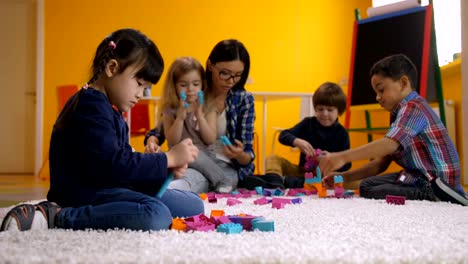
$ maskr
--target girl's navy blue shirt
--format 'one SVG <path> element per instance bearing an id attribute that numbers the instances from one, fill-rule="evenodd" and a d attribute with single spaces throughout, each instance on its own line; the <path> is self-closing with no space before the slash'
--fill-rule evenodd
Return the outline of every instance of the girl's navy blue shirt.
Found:
<path id="1" fill-rule="evenodd" d="M 167 159 L 164 153 L 145 154 L 133 151 L 129 143 L 129 129 L 121 113 L 114 108 L 103 93 L 92 88 L 82 89 L 70 98 L 58 118 L 54 126 L 51 137 L 49 154 L 50 168 L 50 189 L 47 197 L 49 201 L 53 201 L 62 206 L 79 206 L 92 203 L 94 199 L 94 194 L 102 189 L 115 188 L 127 188 L 154 196 L 167 177 Z"/>

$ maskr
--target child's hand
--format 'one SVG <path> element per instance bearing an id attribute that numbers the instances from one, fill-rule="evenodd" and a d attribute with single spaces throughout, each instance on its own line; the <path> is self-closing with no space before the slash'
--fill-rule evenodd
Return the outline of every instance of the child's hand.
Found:
<path id="1" fill-rule="evenodd" d="M 335 170 L 340 168 L 346 164 L 346 162 L 344 161 L 339 153 L 330 153 L 326 152 L 326 153 L 321 155 L 319 158 L 319 166 L 323 175 L 328 176 L 332 175 Z"/>
<path id="2" fill-rule="evenodd" d="M 338 172 L 332 172 L 331 174 L 323 177 L 322 180 L 322 184 L 328 189 L 334 189 L 334 176 L 336 175 L 340 175 L 340 173 Z"/>
<path id="3" fill-rule="evenodd" d="M 306 155 L 313 157 L 315 157 L 315 151 L 311 144 L 308 142 L 302 139 L 298 138 L 296 138 L 293 143 L 294 146 L 300 149 L 300 151 Z"/>
<path id="4" fill-rule="evenodd" d="M 177 108 L 176 119 L 185 120 L 187 115 L 187 107 L 185 106 L 186 102 L 182 100 L 180 100 L 180 105 L 178 109 Z"/>
<path id="5" fill-rule="evenodd" d="M 199 151 L 197 147 L 193 145 L 191 138 L 186 138 L 179 143 L 172 147 L 166 154 L 167 158 L 168 168 L 174 168 L 183 167 L 194 161 L 197 157 Z"/>
<path id="6" fill-rule="evenodd" d="M 235 140 L 235 144 L 232 144 L 224 147 L 224 153 L 229 159 L 238 158 L 244 151 L 244 147 L 242 142 L 236 139 Z"/>
<path id="7" fill-rule="evenodd" d="M 198 119 L 202 118 L 204 114 L 203 112 L 203 108 L 201 104 L 200 105 L 198 101 L 192 103 L 194 113 L 197 119 Z"/>
<path id="8" fill-rule="evenodd" d="M 185 176 L 187 168 L 188 168 L 188 165 L 187 164 L 181 167 L 177 167 L 172 169 L 172 171 L 174 174 L 174 179 L 184 178 L 183 177 Z"/>
<path id="9" fill-rule="evenodd" d="M 146 144 L 144 153 L 157 153 L 161 151 L 161 149 L 157 142 L 157 138 L 153 136 L 150 136 L 147 141 L 147 146 Z"/>

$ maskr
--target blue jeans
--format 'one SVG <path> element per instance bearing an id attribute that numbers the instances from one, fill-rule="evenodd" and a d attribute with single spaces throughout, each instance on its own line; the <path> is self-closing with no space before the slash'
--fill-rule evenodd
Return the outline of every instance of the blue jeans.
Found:
<path id="1" fill-rule="evenodd" d="M 194 193 L 177 190 L 167 190 L 161 199 L 138 192 L 123 188 L 117 188 L 113 189 L 104 189 L 96 193 L 95 199 L 88 205 L 76 208 L 70 207 L 64 207 L 57 215 L 55 219 L 55 225 L 59 228 L 78 230 L 91 229 L 99 229 L 104 230 L 117 228 L 121 229 L 140 230 L 146 231 L 151 230 L 160 230 L 169 228 L 173 217 L 186 217 L 204 213 L 204 208 L 203 201 Z"/>

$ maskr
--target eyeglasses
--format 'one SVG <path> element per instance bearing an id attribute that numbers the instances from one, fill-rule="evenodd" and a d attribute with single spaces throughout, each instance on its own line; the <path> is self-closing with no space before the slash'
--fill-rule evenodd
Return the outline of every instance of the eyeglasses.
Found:
<path id="1" fill-rule="evenodd" d="M 225 81 L 229 81 L 231 78 L 233 81 L 234 82 L 238 82 L 242 77 L 242 73 L 238 74 L 230 74 L 232 73 L 218 68 L 216 66 L 214 67 L 218 69 L 218 74 L 220 79 Z"/>

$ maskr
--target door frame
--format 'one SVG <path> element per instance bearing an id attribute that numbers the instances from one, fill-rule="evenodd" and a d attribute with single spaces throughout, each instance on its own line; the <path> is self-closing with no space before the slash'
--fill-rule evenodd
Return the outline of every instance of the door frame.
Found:
<path id="1" fill-rule="evenodd" d="M 44 0 L 35 0 L 37 16 L 36 17 L 37 21 L 36 26 L 37 35 L 36 44 L 36 102 L 36 106 L 35 143 L 35 151 L 34 172 L 37 176 L 43 164 L 43 119 L 44 109 L 43 105 L 44 89 Z"/>

